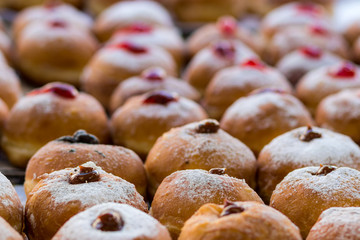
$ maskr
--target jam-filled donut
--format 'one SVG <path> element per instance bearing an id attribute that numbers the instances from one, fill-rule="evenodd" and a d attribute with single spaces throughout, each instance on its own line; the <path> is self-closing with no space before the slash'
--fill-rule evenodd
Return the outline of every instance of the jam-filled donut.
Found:
<path id="1" fill-rule="evenodd" d="M 169 14 L 158 2 L 152 1 L 141 0 L 139 1 L 122 1 L 114 4 L 110 7 L 101 13 L 96 20 L 94 26 L 94 31 L 100 40 L 104 41 L 110 38 L 115 31 L 119 29 L 125 28 L 135 23 L 144 23 L 153 26 L 169 27 L 173 27 L 173 23 L 171 18 Z M 102 2 L 104 0 L 99 0 Z"/>
<path id="2" fill-rule="evenodd" d="M 217 119 L 220 119 L 226 109 L 238 99 L 247 95 L 254 90 L 267 87 L 281 89 L 290 93 L 292 92 L 292 88 L 285 77 L 276 69 L 268 66 L 256 58 L 248 59 L 238 65 L 220 70 L 210 82 L 206 89 L 203 104 L 210 117 Z"/>
<path id="3" fill-rule="evenodd" d="M 321 213 L 325 210 L 332 207 L 360 207 L 360 171 L 351 168 L 343 167 L 338 167 L 327 165 L 317 167 L 307 167 L 295 170 L 287 175 L 274 191 L 270 201 L 270 206 L 278 210 L 288 217 L 294 223 L 299 227 L 302 237 L 306 238 L 311 228 L 316 222 Z"/>
<path id="4" fill-rule="evenodd" d="M 51 240 L 76 240 L 81 239 L 85 240 L 89 239 L 96 240 L 112 240 L 116 239 L 137 240 L 172 240 L 166 228 L 155 219 L 149 215 L 129 205 L 114 203 L 103 203 L 90 208 L 76 215 L 68 220 L 64 225 Z"/>
<path id="5" fill-rule="evenodd" d="M 144 201 L 143 197 L 137 192 L 134 185 L 120 178 L 106 172 L 92 162 L 88 162 L 75 168 L 69 168 L 42 175 L 42 179 L 33 189 L 28 196 L 25 208 L 26 231 L 30 240 L 38 239 L 47 240 L 51 239 L 64 223 L 79 212 L 98 204 L 110 202 L 122 203 L 130 205 L 144 212 L 148 211 L 147 205 Z"/>
<path id="6" fill-rule="evenodd" d="M 184 81 L 168 75 L 164 69 L 159 67 L 152 67 L 145 70 L 138 76 L 132 77 L 121 82 L 118 86 L 114 91 L 111 98 L 110 105 L 110 110 L 113 112 L 127 101 L 131 97 L 143 94 L 157 90 L 164 90 L 178 93 L 179 95 L 194 101 L 200 101 L 200 94 L 190 85 Z"/>
<path id="7" fill-rule="evenodd" d="M 190 36 L 187 41 L 187 53 L 191 56 L 193 56 L 201 50 L 206 47 L 213 42 L 226 39 L 233 40 L 238 40 L 243 42 L 251 48 L 257 53 L 261 53 L 263 46 L 264 42 L 261 37 L 255 37 L 249 30 L 238 23 L 236 19 L 230 16 L 224 16 L 219 18 L 216 23 L 210 23 L 198 29 L 194 32 Z"/>
<path id="8" fill-rule="evenodd" d="M 0 172 L 0 217 L 2 218 L 16 230 L 16 231 L 21 233 L 23 229 L 23 207 L 18 195 L 15 190 L 11 182 Z M 0 229 L 1 234 L 4 233 Z M 1 236 L 0 234 L 0 240 Z"/>
<path id="9" fill-rule="evenodd" d="M 298 228 L 284 215 L 272 208 L 256 202 L 232 202 L 226 200 L 223 206 L 210 203 L 203 205 L 190 219 L 186 221 L 180 235 L 179 240 L 200 240 L 205 239 L 209 240 L 228 239 L 241 239 L 264 240 L 277 240 L 281 239 L 292 240 L 300 240 L 302 239 Z"/>
<path id="10" fill-rule="evenodd" d="M 78 27 L 83 30 L 87 31 L 91 31 L 92 26 L 93 22 L 90 16 L 86 15 L 69 4 L 65 4 L 59 1 L 55 0 L 51 0 L 46 2 L 42 5 L 33 6 L 25 9 L 18 14 L 15 19 L 12 26 L 12 33 L 15 40 L 17 40 L 20 36 L 22 31 L 30 24 L 37 21 L 43 21 L 46 19 L 56 19 L 60 18 L 65 20 L 70 25 Z"/>
<path id="11" fill-rule="evenodd" d="M 87 31 L 82 30 L 62 19 L 50 19 L 52 20 L 36 21 L 31 23 L 23 30 L 21 35 L 15 45 L 15 56 L 19 69 L 32 81 L 38 84 L 45 84 L 49 82 L 53 82 L 58 81 L 70 83 L 74 85 L 79 85 L 79 78 L 82 71 L 85 66 L 97 49 L 98 45 L 96 39 Z"/>
<path id="12" fill-rule="evenodd" d="M 358 88 L 360 87 L 360 70 L 358 66 L 350 62 L 342 61 L 333 65 L 325 66 L 315 70 L 311 71 L 302 78 L 298 84 L 296 88 L 296 93 L 299 98 L 306 106 L 312 113 L 315 113 L 317 107 L 321 100 L 330 95 L 338 92 L 345 89 Z"/>
<path id="13" fill-rule="evenodd" d="M 265 145 L 269 143 L 274 138 L 292 129 L 306 125 L 312 124 L 312 119 L 309 113 L 301 102 L 293 96 L 281 90 L 275 89 L 258 89 L 248 96 L 240 98 L 227 109 L 222 118 L 220 124 L 222 129 L 223 129 L 244 143 L 257 155 Z"/>
<path id="14" fill-rule="evenodd" d="M 14 104 L 19 100 L 22 94 L 22 92 L 19 78 L 13 69 L 7 65 L 6 60 L 2 58 L 3 56 L 0 52 L 0 99 L 1 99 L 5 102 L 9 109 L 11 109 Z"/>
<path id="15" fill-rule="evenodd" d="M 293 170 L 309 166 L 316 166 L 322 164 L 351 167 L 360 170 L 360 148 L 348 137 L 325 129 L 309 126 L 295 129 L 277 137 L 262 149 L 259 155 L 257 163 L 257 182 L 258 192 L 265 202 L 269 202 L 272 193 L 275 189 L 276 185 L 280 183 L 285 176 Z"/>
<path id="16" fill-rule="evenodd" d="M 190 218 L 202 205 L 209 203 L 222 204 L 226 198 L 231 201 L 254 201 L 262 203 L 262 201 L 255 191 L 250 188 L 244 181 L 239 179 L 230 177 L 225 174 L 225 169 L 221 168 L 213 168 L 209 172 L 202 170 L 184 170 L 173 173 L 164 179 L 155 194 L 150 211 L 151 215 L 160 221 L 169 231 L 173 239 L 177 239 L 186 220 Z"/>
<path id="17" fill-rule="evenodd" d="M 192 169 L 200 169 L 209 170 L 212 168 L 226 168 L 226 173 L 230 176 L 245 180 L 249 186 L 255 188 L 256 158 L 248 147 L 241 142 L 224 131 L 220 129 L 219 123 L 215 120 L 209 119 L 194 123 L 191 123 L 181 127 L 172 129 L 161 136 L 150 151 L 145 163 L 145 167 L 149 181 L 149 190 L 150 194 L 154 195 L 156 190 L 164 178 L 177 170 Z"/>
<path id="18" fill-rule="evenodd" d="M 326 210 L 321 214 L 316 224 L 312 227 L 308 236 L 306 239 L 309 240 L 343 240 L 358 239 L 360 235 L 360 207 L 334 207 Z"/>
<path id="19" fill-rule="evenodd" d="M 1 217 L 0 218 L 0 230 L 1 234 L 0 236 L 0 240 L 22 240 L 24 239 L 18 232 L 14 230 L 10 224 Z"/>
<path id="20" fill-rule="evenodd" d="M 83 130 L 79 130 L 72 136 L 64 136 L 50 142 L 37 151 L 30 160 L 27 166 L 24 186 L 26 195 L 30 192 L 40 180 L 38 177 L 45 173 L 48 173 L 70 167 L 75 167 L 85 163 L 90 160 L 107 172 L 122 178 L 127 181 L 134 184 L 138 192 L 144 196 L 146 195 L 146 176 L 142 161 L 133 151 L 119 146 L 106 145 L 100 144 L 97 138 Z"/>
<path id="21" fill-rule="evenodd" d="M 173 28 L 157 27 L 152 26 L 146 23 L 134 23 L 125 28 L 119 30 L 114 33 L 107 43 L 108 44 L 112 44 L 125 41 L 132 42 L 140 44 L 153 45 L 160 47 L 170 53 L 179 67 L 182 65 L 184 56 L 184 42 L 180 33 L 177 29 Z"/>
<path id="22" fill-rule="evenodd" d="M 108 109 L 111 95 L 119 83 L 131 77 L 138 75 L 147 68 L 156 66 L 161 67 L 170 75 L 176 75 L 176 65 L 171 55 L 163 49 L 159 47 L 134 43 L 132 42 L 122 42 L 118 43 L 107 45 L 96 53 L 87 65 L 82 75 L 81 80 L 82 88 L 96 98 Z"/>
<path id="23" fill-rule="evenodd" d="M 122 145 L 131 149 L 138 153 L 141 157 L 145 157 L 148 153 L 159 136 L 174 127 L 178 127 L 189 123 L 202 120 L 207 118 L 207 114 L 198 104 L 175 93 L 164 91 L 155 91 L 142 95 L 131 98 L 120 108 L 112 115 L 111 122 L 111 131 L 113 142 L 118 145 Z"/>
<path id="24" fill-rule="evenodd" d="M 324 66 L 333 65 L 343 60 L 336 55 L 330 52 L 322 50 L 321 48 L 314 46 L 305 46 L 301 48 L 289 53 L 279 60 L 276 66 L 277 69 L 284 74 L 287 79 L 295 86 L 304 75 L 309 72 Z"/>
<path id="25" fill-rule="evenodd" d="M 258 57 L 249 47 L 238 41 L 230 40 L 221 40 L 212 43 L 207 47 L 203 49 L 194 56 L 187 67 L 184 74 L 184 79 L 198 90 L 202 94 L 203 94 L 207 86 L 216 73 L 220 70 L 224 68 L 232 66 L 241 62 L 249 58 Z"/>
<path id="26" fill-rule="evenodd" d="M 2 140 L 2 147 L 6 153 L 11 163 L 20 167 L 25 167 L 28 161 L 33 154 L 44 145 L 50 141 L 62 136 L 72 134 L 79 129 L 83 129 L 96 136 L 103 143 L 108 141 L 109 137 L 108 120 L 105 111 L 99 102 L 91 96 L 87 94 L 79 92 L 71 85 L 60 83 L 52 83 L 44 86 L 31 92 L 26 96 L 19 100 L 11 110 L 8 119 L 6 123 Z"/>

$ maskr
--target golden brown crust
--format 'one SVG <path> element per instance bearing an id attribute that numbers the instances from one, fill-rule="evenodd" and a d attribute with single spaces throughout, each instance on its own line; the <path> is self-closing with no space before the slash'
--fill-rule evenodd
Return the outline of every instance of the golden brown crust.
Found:
<path id="1" fill-rule="evenodd" d="M 9 110 L 7 106 L 4 101 L 0 98 L 0 135 L 1 137 L 5 124 L 6 120 L 7 120 L 9 114 Z"/>
<path id="2" fill-rule="evenodd" d="M 148 94 L 132 97 L 120 108 L 114 113 L 111 119 L 111 130 L 112 138 L 115 144 L 127 147 L 133 150 L 141 156 L 146 156 L 157 139 L 159 137 L 165 132 L 171 129 L 171 128 L 180 126 L 207 118 L 207 114 L 199 105 L 192 101 L 182 97 L 179 97 L 177 101 L 170 102 L 166 105 L 158 104 L 143 104 L 144 100 L 147 98 Z"/>
<path id="3" fill-rule="evenodd" d="M 83 93 L 79 93 L 75 99 L 65 99 L 52 93 L 45 93 L 37 95 L 24 97 L 15 105 L 10 113 L 6 124 L 2 141 L 2 146 L 12 163 L 18 166 L 25 167 L 29 159 L 37 150 L 48 142 L 59 137 L 72 134 L 79 129 L 83 129 L 98 137 L 101 143 L 106 143 L 109 138 L 108 120 L 104 110 L 100 104 L 90 95 Z"/>
<path id="4" fill-rule="evenodd" d="M 224 212 L 225 206 L 223 205 L 218 205 L 210 203 L 202 206 L 190 219 L 186 221 L 181 233 L 179 240 L 200 240 L 204 239 L 213 240 L 229 239 L 240 240 L 276 240 L 280 239 L 287 240 L 300 240 L 302 239 L 298 228 L 284 215 L 272 208 L 256 202 L 235 202 L 231 204 L 242 212 L 225 216 L 220 216 Z"/>
<path id="5" fill-rule="evenodd" d="M 134 185 L 120 178 L 105 172 L 98 168 L 93 163 L 85 166 L 95 166 L 100 176 L 100 180 L 92 182 L 77 184 L 69 184 L 69 178 L 71 174 L 76 174 L 73 169 L 66 169 L 43 175 L 43 179 L 37 184 L 29 195 L 26 203 L 25 212 L 26 227 L 27 233 L 30 239 L 40 239 L 47 240 L 52 238 L 52 237 L 66 221 L 76 214 L 88 208 L 101 203 L 112 202 L 123 203 L 128 204 L 147 213 L 147 205 L 140 194 L 136 192 Z"/>
<path id="6" fill-rule="evenodd" d="M 230 177 L 226 175 L 221 175 L 211 174 L 203 170 L 184 170 L 182 171 L 178 171 L 165 178 L 164 180 L 160 185 L 155 195 L 150 212 L 152 216 L 159 220 L 164 225 L 167 227 L 173 239 L 176 239 L 179 235 L 185 221 L 191 217 L 204 203 L 212 203 L 219 204 L 223 203 L 225 199 L 232 201 L 254 201 L 262 203 L 262 201 L 258 195 L 242 180 Z"/>
<path id="7" fill-rule="evenodd" d="M 16 231 L 21 232 L 22 232 L 23 228 L 23 207 L 18 195 L 17 194 L 13 186 L 9 180 L 1 173 L 0 174 L 0 217 L 4 218 Z"/>
<path id="8" fill-rule="evenodd" d="M 10 110 L 14 104 L 19 100 L 22 94 L 21 88 L 20 85 L 20 81 L 18 77 L 13 69 L 6 65 L 6 63 L 0 63 L 0 97 L 7 105 Z"/>
<path id="9" fill-rule="evenodd" d="M 294 171 L 288 174 L 280 184 L 276 188 L 270 200 L 270 205 L 284 214 L 299 227 L 302 237 L 306 238 L 311 228 L 315 223 L 322 212 L 331 207 L 360 207 L 360 172 L 354 169 L 344 167 L 340 167 L 327 174 L 317 174 L 319 167 L 306 167 Z"/>
<path id="10" fill-rule="evenodd" d="M 224 131 L 220 129 L 215 133 L 196 133 L 199 126 L 207 122 L 216 122 L 209 120 L 188 124 L 182 127 L 172 129 L 161 136 L 157 141 L 149 153 L 145 163 L 145 167 L 149 181 L 149 191 L 151 195 L 155 194 L 156 190 L 165 177 L 178 170 L 193 169 L 200 169 L 209 170 L 212 168 L 226 168 L 226 173 L 230 176 L 245 180 L 252 188 L 255 188 L 255 182 L 256 160 L 251 150 L 242 143 L 228 134 Z"/>
<path id="11" fill-rule="evenodd" d="M 134 184 L 138 192 L 144 196 L 146 195 L 146 176 L 142 161 L 134 152 L 128 149 L 118 146 L 96 144 L 74 143 L 69 143 L 57 140 L 55 140 L 47 144 L 34 154 L 27 166 L 24 186 L 27 196 L 40 180 L 38 177 L 45 173 L 49 173 L 66 168 L 72 167 L 76 167 L 89 161 L 90 160 L 107 172 L 122 178 L 127 181 Z"/>

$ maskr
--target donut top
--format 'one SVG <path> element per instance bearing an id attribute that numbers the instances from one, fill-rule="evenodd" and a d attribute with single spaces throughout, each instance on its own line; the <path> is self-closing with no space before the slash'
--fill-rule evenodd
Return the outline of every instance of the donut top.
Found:
<path id="1" fill-rule="evenodd" d="M 79 130 L 75 132 L 73 136 L 64 136 L 57 139 L 56 141 L 60 141 L 65 142 L 72 144 L 76 143 L 95 144 L 99 144 L 99 141 L 97 137 L 93 135 L 88 133 L 84 130 Z"/>
<path id="2" fill-rule="evenodd" d="M 121 50 L 120 49 L 132 54 L 144 54 L 148 52 L 148 49 L 144 46 L 140 44 L 133 42 L 124 41 L 119 43 L 113 44 L 108 45 L 107 48 L 117 49 Z"/>
<path id="3" fill-rule="evenodd" d="M 277 191 L 286 189 L 287 192 L 294 192 L 299 189 L 310 190 L 312 193 L 317 195 L 321 199 L 327 202 L 332 201 L 338 201 L 342 199 L 347 199 L 349 205 L 353 201 L 358 203 L 360 200 L 360 171 L 346 167 L 339 167 L 325 165 L 325 166 L 320 165 L 320 167 L 308 167 L 295 170 L 288 174 L 280 184 L 276 188 L 273 194 L 274 196 Z"/>
<path id="4" fill-rule="evenodd" d="M 275 169 L 280 165 L 292 162 L 299 164 L 303 163 L 315 165 L 325 164 L 353 166 L 357 166 L 360 167 L 360 149 L 349 137 L 326 129 L 315 127 L 301 127 L 283 134 L 275 138 L 267 145 L 263 148 L 262 152 L 270 153 L 271 164 L 267 164 L 267 168 L 273 168 Z"/>
<path id="5" fill-rule="evenodd" d="M 10 181 L 0 172 L 0 209 L 3 208 L 5 208 L 9 206 L 14 204 L 14 199 L 18 198 L 15 190 Z M 21 207 L 20 201 L 19 199 L 19 204 Z"/>
<path id="6" fill-rule="evenodd" d="M 143 101 L 144 104 L 155 104 L 166 105 L 171 102 L 175 102 L 179 100 L 179 96 L 177 93 L 165 91 L 155 91 L 148 94 L 147 95 Z"/>
<path id="7" fill-rule="evenodd" d="M 33 96 L 47 93 L 51 93 L 55 95 L 56 96 L 67 99 L 75 99 L 78 95 L 79 94 L 75 87 L 71 85 L 62 83 L 50 83 L 41 88 L 34 90 L 26 95 L 30 97 Z"/>
<path id="8" fill-rule="evenodd" d="M 232 36 L 236 33 L 238 25 L 236 19 L 230 16 L 220 17 L 216 24 L 217 26 L 217 27 L 222 34 L 226 36 Z"/>
<path id="9" fill-rule="evenodd" d="M 328 74 L 336 79 L 349 80 L 354 79 L 354 78 L 358 73 L 358 67 L 356 67 L 353 63 L 349 62 L 344 62 L 343 64 L 330 69 L 329 70 Z"/>
<path id="10" fill-rule="evenodd" d="M 60 236 L 65 237 L 69 240 L 75 240 L 80 238 L 84 240 L 123 239 L 131 240 L 132 239 L 171 239 L 165 227 L 161 225 L 158 221 L 149 215 L 144 213 L 137 209 L 125 204 L 109 203 L 103 203 L 88 209 L 72 217 L 59 231 L 57 235 L 55 235 L 54 239 L 60 239 Z"/>
<path id="11" fill-rule="evenodd" d="M 137 22 L 139 23 L 134 23 L 122 29 L 120 29 L 115 33 L 116 35 L 121 34 L 143 34 L 150 33 L 153 31 L 153 27 L 149 24 L 141 22 Z"/>
<path id="12" fill-rule="evenodd" d="M 115 202 L 132 203 L 137 206 L 141 206 L 145 204 L 141 195 L 137 193 L 134 185 L 120 178 L 106 172 L 92 162 L 88 162 L 76 168 L 68 168 L 48 174 L 41 175 L 40 188 L 34 192 L 45 191 L 50 193 L 53 200 L 54 204 L 66 204 L 70 202 L 76 201 L 80 202 L 81 207 L 87 207 L 106 202 Z M 148 210 L 144 205 L 144 211 Z"/>

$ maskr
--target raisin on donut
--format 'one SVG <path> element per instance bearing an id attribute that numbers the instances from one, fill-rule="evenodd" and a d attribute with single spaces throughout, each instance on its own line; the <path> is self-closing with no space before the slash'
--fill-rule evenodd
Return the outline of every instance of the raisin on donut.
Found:
<path id="1" fill-rule="evenodd" d="M 247 201 L 243 202 L 234 202 L 226 200 L 223 206 L 210 203 L 204 205 L 189 219 L 185 223 L 180 235 L 179 240 L 200 240 L 205 239 L 209 240 L 232 239 L 273 240 L 285 239 L 288 240 L 300 240 L 302 239 L 298 228 L 284 215 L 272 208 L 256 202 L 251 202 Z"/>
<path id="2" fill-rule="evenodd" d="M 198 104 L 175 93 L 164 91 L 155 91 L 140 96 L 136 96 L 130 99 L 112 115 L 111 122 L 111 130 L 113 142 L 118 145 L 122 145 L 133 150 L 142 157 L 146 157 L 156 140 L 165 132 L 174 127 L 178 127 L 189 123 L 202 120 L 207 118 L 207 114 Z"/>
<path id="3" fill-rule="evenodd" d="M 145 163 L 145 167 L 149 181 L 149 190 L 150 194 L 154 195 L 156 190 L 164 178 L 177 170 L 192 169 L 200 169 L 209 170 L 212 168 L 226 168 L 226 173 L 230 176 L 245 180 L 249 186 L 255 188 L 256 158 L 247 146 L 221 129 L 219 124 L 216 120 L 209 119 L 198 122 L 191 123 L 181 127 L 173 128 L 161 136 L 150 151 Z"/>
<path id="4" fill-rule="evenodd" d="M 40 180 L 38 177 L 45 173 L 49 173 L 66 168 L 72 167 L 76 167 L 89 161 L 90 160 L 107 172 L 122 178 L 127 181 L 134 184 L 138 192 L 144 196 L 146 195 L 146 176 L 143 164 L 140 158 L 132 151 L 123 147 L 100 144 L 99 140 L 95 136 L 90 134 L 83 130 L 79 130 L 72 136 L 64 136 L 48 143 L 36 152 L 32 157 L 27 165 L 24 186 L 26 194 L 29 194 L 31 191 Z"/>
<path id="5" fill-rule="evenodd" d="M 88 162 L 75 168 L 69 168 L 42 175 L 42 179 L 33 189 L 28 196 L 25 208 L 26 231 L 30 240 L 39 239 L 48 240 L 52 238 L 65 222 L 78 213 L 98 204 L 111 202 L 128 204 L 142 211 L 147 212 L 148 208 L 142 196 L 136 190 L 134 185 L 120 178 L 106 172 L 92 162 Z"/>
<path id="6" fill-rule="evenodd" d="M 72 134 L 79 129 L 83 129 L 99 138 L 100 142 L 108 142 L 109 136 L 108 119 L 104 110 L 100 103 L 94 98 L 87 94 L 79 92 L 71 85 L 60 83 L 52 83 L 44 86 L 31 92 L 26 96 L 19 100 L 11 110 L 7 121 L 6 122 L 2 142 L 2 147 L 7 155 L 11 163 L 20 167 L 26 167 L 27 162 L 35 152 L 48 142 L 62 136 Z"/>
<path id="7" fill-rule="evenodd" d="M 177 239 L 186 220 L 190 218 L 202 205 L 209 203 L 222 204 L 226 198 L 231 201 L 254 201 L 262 203 L 262 201 L 255 191 L 250 188 L 244 181 L 239 179 L 230 177 L 226 174 L 226 170 L 222 168 L 212 168 L 209 172 L 202 170 L 184 170 L 173 173 L 164 179 L 155 194 L 150 211 L 151 215 L 167 227 L 173 239 Z"/>

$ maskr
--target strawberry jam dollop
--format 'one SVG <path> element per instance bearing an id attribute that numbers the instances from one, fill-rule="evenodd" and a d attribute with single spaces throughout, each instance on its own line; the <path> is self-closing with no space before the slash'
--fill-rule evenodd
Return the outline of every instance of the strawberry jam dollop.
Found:
<path id="1" fill-rule="evenodd" d="M 218 20 L 217 25 L 218 29 L 220 30 L 222 34 L 227 35 L 234 35 L 236 31 L 237 27 L 237 20 L 230 16 L 224 16 L 226 17 L 222 17 Z"/>
<path id="2" fill-rule="evenodd" d="M 318 48 L 320 47 L 312 46 L 305 46 L 300 49 L 300 52 L 307 57 L 315 59 L 317 59 L 321 58 L 321 57 L 323 53 L 322 49 Z"/>
<path id="3" fill-rule="evenodd" d="M 39 89 L 34 90 L 29 93 L 28 96 L 41 95 L 39 94 L 51 93 L 55 94 L 57 96 L 68 99 L 73 99 L 77 97 L 78 93 L 78 91 L 72 85 L 60 83 L 50 83 L 52 84 L 48 84 L 43 87 Z"/>
<path id="4" fill-rule="evenodd" d="M 120 42 L 122 43 L 112 44 L 108 46 L 110 48 L 123 49 L 129 52 L 136 54 L 143 54 L 148 52 L 148 49 L 145 47 L 139 44 L 130 42 Z"/>
<path id="5" fill-rule="evenodd" d="M 310 32 L 316 35 L 325 36 L 329 35 L 329 33 L 328 29 L 327 29 L 324 27 L 320 25 L 311 25 L 310 28 Z"/>
<path id="6" fill-rule="evenodd" d="M 50 27 L 55 28 L 65 28 L 67 27 L 67 23 L 64 21 L 60 19 L 55 19 L 57 20 L 53 20 L 49 22 Z"/>
<path id="7" fill-rule="evenodd" d="M 243 62 L 240 66 L 244 67 L 255 68 L 253 69 L 263 70 L 267 67 L 266 66 L 263 62 L 256 58 L 252 58 L 254 59 L 249 59 Z"/>
<path id="8" fill-rule="evenodd" d="M 122 34 L 123 33 L 142 33 L 148 33 L 152 31 L 153 30 L 152 26 L 149 25 L 145 23 L 138 22 L 130 25 L 122 29 L 118 30 L 117 34 L 118 33 Z"/>
<path id="9" fill-rule="evenodd" d="M 214 46 L 213 49 L 215 53 L 215 54 L 219 56 L 227 59 L 231 59 L 232 60 L 235 56 L 236 49 L 235 48 L 234 44 L 228 41 L 219 41 L 221 42 L 217 42 Z"/>
<path id="10" fill-rule="evenodd" d="M 147 80 L 150 81 L 160 81 L 164 80 L 167 76 L 166 71 L 163 69 L 159 67 L 153 67 L 155 68 L 150 68 L 146 70 L 142 73 L 142 78 Z"/>
<path id="11" fill-rule="evenodd" d="M 330 76 L 337 78 L 351 78 L 355 77 L 357 69 L 357 68 L 353 63 L 346 61 L 338 67 L 330 70 L 329 73 Z"/>
<path id="12" fill-rule="evenodd" d="M 143 102 L 145 104 L 154 104 L 167 105 L 168 103 L 178 101 L 178 96 L 177 94 L 165 91 L 155 91 L 147 95 Z"/>

